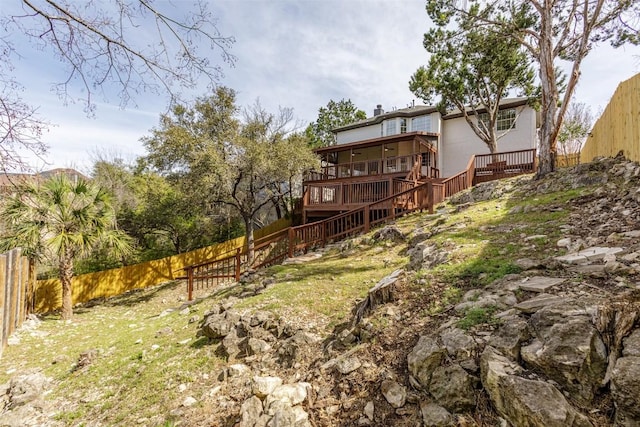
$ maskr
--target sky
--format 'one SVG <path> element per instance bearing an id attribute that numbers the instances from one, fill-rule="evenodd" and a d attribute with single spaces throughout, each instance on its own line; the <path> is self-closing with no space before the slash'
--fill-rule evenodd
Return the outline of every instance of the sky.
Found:
<path id="1" fill-rule="evenodd" d="M 224 74 L 219 83 L 238 91 L 238 105 L 249 106 L 257 100 L 269 111 L 276 112 L 279 106 L 293 108 L 295 116 L 303 127 L 317 118 L 318 109 L 332 100 L 349 99 L 370 117 L 376 105 L 381 103 L 385 110 L 423 103 L 408 90 L 409 78 L 419 66 L 427 63 L 428 56 L 422 45 L 423 34 L 431 25 L 422 0 L 224 0 L 210 2 L 210 9 L 218 18 L 217 27 L 221 34 L 236 38 L 230 52 L 237 58 L 233 67 L 223 64 L 217 52 L 211 52 L 211 59 L 222 64 Z M 88 117 L 81 102 L 64 105 L 51 88 L 65 76 L 62 65 L 53 58 L 27 44 L 19 46 L 22 58 L 13 64 L 24 88 L 23 99 L 39 108 L 38 113 L 54 125 L 41 138 L 50 148 L 43 158 L 24 155 L 34 170 L 45 170 L 58 167 L 72 167 L 89 174 L 95 159 L 119 157 L 131 162 L 146 153 L 140 140 L 157 126 L 160 115 L 167 111 L 167 97 L 145 93 L 135 99 L 138 108 L 120 109 L 116 93 L 105 93 L 105 99 L 97 98 L 95 117 Z M 625 47 L 614 50 L 606 44 L 597 47 L 583 63 L 581 79 L 576 94 L 576 100 L 588 104 L 594 113 L 604 109 L 619 83 L 640 72 L 640 47 Z M 71 85 L 71 95 L 82 99 L 81 85 Z M 207 96 L 207 88 L 193 90 L 192 96 Z M 185 0 L 173 0 L 180 6 L 191 4 Z"/>

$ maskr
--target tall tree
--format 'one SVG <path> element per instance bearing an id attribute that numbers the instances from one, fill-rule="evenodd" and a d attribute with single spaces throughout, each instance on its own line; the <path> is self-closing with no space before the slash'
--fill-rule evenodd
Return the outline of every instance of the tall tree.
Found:
<path id="1" fill-rule="evenodd" d="M 350 99 L 347 100 L 343 99 L 337 102 L 330 99 L 326 107 L 320 107 L 318 111 L 318 117 L 315 122 L 310 123 L 305 130 L 305 134 L 309 140 L 309 145 L 313 148 L 319 148 L 336 144 L 335 136 L 332 132 L 335 128 L 353 123 L 359 120 L 367 119 L 366 113 L 355 106 Z"/>
<path id="2" fill-rule="evenodd" d="M 146 160 L 158 170 L 191 189 L 198 188 L 202 198 L 215 205 L 227 205 L 236 210 L 245 223 L 249 261 L 253 261 L 254 243 L 254 223 L 258 213 L 291 188 L 280 184 L 289 181 L 293 172 L 300 174 L 316 165 L 316 159 L 306 145 L 306 140 L 292 133 L 293 116 L 291 109 L 282 109 L 276 114 L 269 113 L 258 104 L 244 110 L 241 118 L 237 117 L 239 110 L 235 103 L 235 91 L 220 86 L 211 97 L 199 99 L 192 108 L 180 105 L 173 108 L 172 113 L 162 116 L 160 127 L 152 131 L 152 136 L 144 139 L 144 143 L 149 153 Z"/>
<path id="3" fill-rule="evenodd" d="M 135 96 L 142 92 L 164 92 L 175 101 L 180 88 L 190 88 L 207 81 L 212 88 L 223 73 L 219 62 L 212 61 L 211 51 L 218 52 L 223 62 L 233 63 L 235 59 L 229 52 L 234 39 L 220 35 L 206 0 L 194 0 L 190 9 L 184 7 L 184 3 L 156 2 L 150 0 L 116 1 L 88 0 L 83 2 L 63 0 L 22 0 L 14 4 L 3 3 L 3 12 L 0 18 L 0 158 L 3 168 L 25 165 L 17 153 L 19 149 L 26 149 L 41 155 L 46 148 L 38 138 L 49 123 L 37 115 L 37 108 L 24 102 L 19 92 L 27 85 L 14 72 L 13 63 L 21 54 L 15 43 L 19 37 L 24 37 L 37 49 L 58 59 L 66 74 L 55 87 L 64 102 L 75 101 L 72 87 L 79 83 L 87 112 L 91 115 L 95 109 L 94 95 L 99 89 L 112 88 L 118 90 L 119 103 L 123 107 L 132 103 Z"/>
<path id="4" fill-rule="evenodd" d="M 426 5 L 429 13 L 440 17 L 463 16 L 472 17 L 475 26 L 483 26 L 506 37 L 514 37 L 527 50 L 537 63 L 541 90 L 541 118 L 538 177 L 543 176 L 554 170 L 557 150 L 557 140 L 565 114 L 580 77 L 582 61 L 599 42 L 610 41 L 615 47 L 627 43 L 640 44 L 638 28 L 640 18 L 640 3 L 632 0 L 531 0 L 527 1 L 511 0 L 499 0 L 488 4 L 481 14 L 472 14 L 466 3 L 455 0 L 429 0 Z M 564 93 L 560 90 L 556 69 L 562 60 L 570 69 Z"/>
<path id="5" fill-rule="evenodd" d="M 512 127 L 499 133 L 496 126 L 500 112 L 499 108 L 501 100 L 513 91 L 518 91 L 520 96 L 531 96 L 534 91 L 534 72 L 530 65 L 530 59 L 516 39 L 498 34 L 485 28 L 473 25 L 477 15 L 483 12 L 478 4 L 473 4 L 467 14 L 455 15 L 456 29 L 448 29 L 449 16 L 443 17 L 436 15 L 437 9 L 428 8 L 429 16 L 438 25 L 425 33 L 423 44 L 430 56 L 427 67 L 421 66 L 411 78 L 409 85 L 411 91 L 427 103 L 434 103 L 438 97 L 437 107 L 444 114 L 457 107 L 473 131 L 487 146 L 492 154 L 496 152 L 498 140 L 506 134 Z"/>
<path id="6" fill-rule="evenodd" d="M 7 224 L 7 230 L 1 241 L 2 247 L 25 247 L 32 256 L 52 261 L 57 265 L 62 288 L 62 319 L 72 319 L 72 279 L 74 275 L 74 261 L 89 254 L 93 249 L 101 245 L 111 247 L 116 253 L 125 254 L 131 250 L 128 236 L 116 228 L 115 213 L 109 196 L 103 189 L 84 180 L 71 181 L 66 175 L 61 174 L 53 177 L 41 184 L 34 182 L 27 183 L 2 207 L 2 214 Z"/>
<path id="7" fill-rule="evenodd" d="M 593 116 L 589 107 L 583 103 L 576 103 L 572 102 L 568 108 L 558 136 L 558 148 L 561 156 L 563 156 L 567 165 L 570 163 L 570 159 L 572 155 L 577 157 L 579 161 L 579 154 L 585 139 L 589 133 L 593 125 Z"/>

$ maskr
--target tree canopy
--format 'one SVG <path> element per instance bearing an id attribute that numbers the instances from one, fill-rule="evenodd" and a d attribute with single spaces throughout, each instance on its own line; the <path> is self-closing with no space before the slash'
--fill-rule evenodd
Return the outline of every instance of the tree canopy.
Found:
<path id="1" fill-rule="evenodd" d="M 71 87 L 79 84 L 87 113 L 92 114 L 95 109 L 95 95 L 108 88 L 117 91 L 120 107 L 135 103 L 135 97 L 144 92 L 166 93 L 174 101 L 178 99 L 181 88 L 192 88 L 203 83 L 213 87 L 222 75 L 221 62 L 233 63 L 235 58 L 228 52 L 235 39 L 220 34 L 206 1 L 195 0 L 190 8 L 168 2 L 137 0 L 130 2 L 89 0 L 82 2 L 72 2 L 61 0 L 22 0 L 18 6 L 3 5 L 3 13 L 0 17 L 0 154 L 1 168 L 25 166 L 17 153 L 18 149 L 27 149 L 42 155 L 46 147 L 40 142 L 40 135 L 48 125 L 46 119 L 38 116 L 37 107 L 23 101 L 20 91 L 28 84 L 15 75 L 13 64 L 21 54 L 15 44 L 17 37 L 24 37 L 35 48 L 58 59 L 66 75 L 54 87 L 64 103 L 77 100 Z M 222 61 L 213 60 L 212 52 L 216 52 Z"/>
<path id="2" fill-rule="evenodd" d="M 428 0 L 427 5 L 428 14 L 437 18 L 437 23 L 445 22 L 453 17 L 469 17 L 474 27 L 483 27 L 505 37 L 515 38 L 529 53 L 537 64 L 540 84 L 541 123 L 540 132 L 538 177 L 554 171 L 558 137 L 566 111 L 574 94 L 581 72 L 582 61 L 599 42 L 610 41 L 615 47 L 627 43 L 640 44 L 638 29 L 640 18 L 640 3 L 632 0 L 530 0 L 525 2 L 516 0 L 500 0 L 483 4 L 481 13 L 472 13 L 474 7 L 466 8 L 467 3 L 454 0 Z M 562 94 L 558 79 L 557 67 L 565 63 L 570 69 L 565 89 Z"/>
<path id="3" fill-rule="evenodd" d="M 497 141 L 511 129 L 498 133 L 496 125 L 501 100 L 515 90 L 521 96 L 531 96 L 534 92 L 534 72 L 530 65 L 530 59 L 516 39 L 498 34 L 482 26 L 475 26 L 476 15 L 483 12 L 478 4 L 473 4 L 467 14 L 455 15 L 456 29 L 448 29 L 449 20 L 436 15 L 437 9 L 431 7 L 427 9 L 431 18 L 437 25 L 425 34 L 423 44 L 430 56 L 427 67 L 421 66 L 411 78 L 409 85 L 411 91 L 427 103 L 436 103 L 443 115 L 457 107 L 473 131 L 487 146 L 492 153 L 497 151 Z"/>
<path id="4" fill-rule="evenodd" d="M 294 177 L 315 166 L 317 160 L 308 148 L 306 138 L 293 132 L 293 110 L 281 108 L 277 114 L 266 112 L 258 103 L 242 110 L 236 106 L 234 90 L 219 86 L 213 95 L 198 99 L 193 107 L 178 105 L 174 107 L 171 113 L 162 116 L 160 126 L 152 131 L 152 135 L 143 140 L 149 153 L 146 160 L 151 166 L 170 179 L 187 187 L 204 201 L 213 205 L 227 205 L 236 210 L 244 220 L 250 261 L 253 255 L 253 232 L 256 218 L 263 209 L 275 206 L 279 200 L 291 200 L 294 189 Z"/>
<path id="5" fill-rule="evenodd" d="M 318 117 L 315 122 L 310 123 L 305 130 L 305 134 L 309 140 L 309 145 L 313 148 L 319 148 L 336 144 L 335 137 L 332 131 L 336 128 L 342 126 L 361 120 L 366 119 L 366 113 L 355 106 L 350 99 L 348 100 L 343 99 L 337 102 L 333 100 L 329 101 L 326 107 L 320 107 L 318 111 Z"/>

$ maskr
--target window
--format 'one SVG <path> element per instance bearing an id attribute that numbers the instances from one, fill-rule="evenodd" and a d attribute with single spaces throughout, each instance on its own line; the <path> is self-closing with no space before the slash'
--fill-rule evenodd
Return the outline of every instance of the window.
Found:
<path id="1" fill-rule="evenodd" d="M 483 123 L 488 130 L 489 128 L 489 114 L 485 112 L 486 113 L 479 113 L 478 116 L 478 124 Z"/>
<path id="2" fill-rule="evenodd" d="M 412 119 L 411 124 L 411 131 L 422 131 L 431 132 L 431 115 L 426 115 L 424 116 L 419 116 Z"/>
<path id="3" fill-rule="evenodd" d="M 496 131 L 507 131 L 515 128 L 516 113 L 516 109 L 506 109 L 504 110 L 499 110 L 496 121 Z M 489 117 L 488 113 L 478 113 L 478 123 L 483 122 L 488 128 L 489 121 Z"/>
<path id="4" fill-rule="evenodd" d="M 387 136 L 396 134 L 397 133 L 396 128 L 396 119 L 386 120 L 386 134 Z"/>
<path id="5" fill-rule="evenodd" d="M 405 118 L 401 118 L 403 119 L 400 119 L 400 133 L 406 133 L 407 131 L 407 121 Z"/>
<path id="6" fill-rule="evenodd" d="M 500 110 L 497 117 L 496 126 L 498 131 L 506 131 L 515 128 L 516 113 L 516 109 L 507 109 L 505 110 Z"/>

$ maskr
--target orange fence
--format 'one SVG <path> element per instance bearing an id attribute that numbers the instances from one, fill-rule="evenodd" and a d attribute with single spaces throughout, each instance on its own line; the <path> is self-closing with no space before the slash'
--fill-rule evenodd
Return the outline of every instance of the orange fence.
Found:
<path id="1" fill-rule="evenodd" d="M 81 275 L 74 277 L 72 283 L 72 299 L 74 303 L 84 302 L 97 298 L 114 296 L 130 290 L 154 286 L 167 281 L 174 280 L 184 275 L 184 267 L 187 266 L 227 257 L 232 252 L 245 245 L 245 236 L 225 242 L 185 253 L 130 266 Z M 35 299 L 35 310 L 41 313 L 55 310 L 61 306 L 61 286 L 58 279 L 38 280 Z M 258 239 L 290 226 L 290 220 L 281 219 L 255 232 L 255 238 Z"/>

